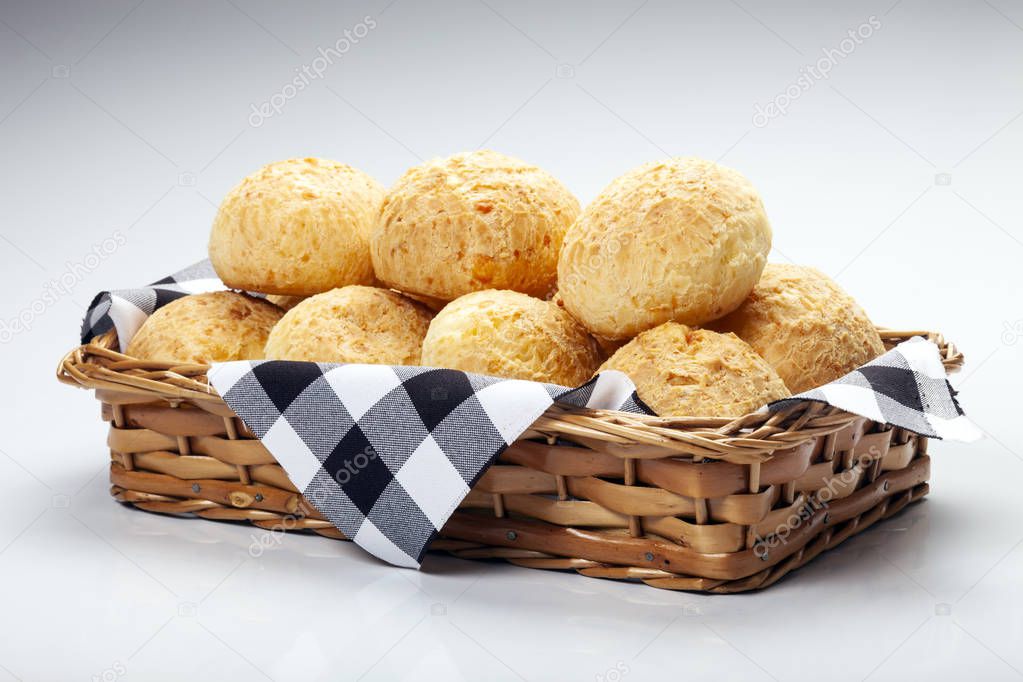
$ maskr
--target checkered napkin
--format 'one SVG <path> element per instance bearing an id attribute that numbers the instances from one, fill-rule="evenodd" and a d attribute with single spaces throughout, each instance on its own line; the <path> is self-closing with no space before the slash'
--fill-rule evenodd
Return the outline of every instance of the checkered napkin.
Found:
<path id="1" fill-rule="evenodd" d="M 227 289 L 216 274 L 209 260 L 203 260 L 145 287 L 101 292 L 95 296 L 83 321 L 81 334 L 83 344 L 113 328 L 117 329 L 121 353 L 144 321 L 157 309 L 176 299 L 186 295 Z"/>
<path id="2" fill-rule="evenodd" d="M 632 382 L 621 372 L 605 372 L 578 388 L 482 376 L 452 370 L 415 367 L 275 361 L 244 361 L 214 364 L 208 375 L 212 385 L 284 468 L 293 483 L 322 515 L 362 547 L 390 563 L 417 568 L 431 540 L 495 458 L 554 403 L 645 413 L 651 412 L 637 397 Z M 935 344 L 917 337 L 832 383 L 765 407 L 774 411 L 800 400 L 814 400 L 927 436 L 969 441 L 981 435 L 958 407 Z M 122 349 L 152 311 L 185 294 L 225 289 L 207 260 L 143 288 L 99 293 L 82 323 L 82 342 L 116 327 Z"/>
<path id="3" fill-rule="evenodd" d="M 294 484 L 328 520 L 367 551 L 393 564 L 417 568 L 430 542 L 489 465 L 555 401 L 571 405 L 648 413 L 636 396 L 632 382 L 621 372 L 605 372 L 577 389 L 535 382 L 499 379 L 452 370 L 417 367 L 277 361 L 244 361 L 215 364 L 209 374 L 210 383 L 281 464 Z"/>
<path id="4" fill-rule="evenodd" d="M 955 398 L 956 392 L 949 382 L 936 344 L 919 337 L 914 337 L 900 344 L 883 355 L 829 384 L 770 404 L 769 409 L 780 410 L 795 402 L 810 400 L 825 403 L 878 422 L 898 426 L 927 437 L 972 442 L 982 437 L 982 432 L 966 417 Z"/>

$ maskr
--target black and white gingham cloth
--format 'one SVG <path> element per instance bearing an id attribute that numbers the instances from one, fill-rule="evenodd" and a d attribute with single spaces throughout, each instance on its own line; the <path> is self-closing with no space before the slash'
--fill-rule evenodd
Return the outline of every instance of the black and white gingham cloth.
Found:
<path id="1" fill-rule="evenodd" d="M 241 361 L 215 364 L 209 373 L 210 383 L 281 464 L 294 484 L 324 517 L 366 550 L 395 565 L 418 567 L 432 539 L 492 462 L 555 402 L 639 413 L 651 412 L 636 396 L 634 384 L 620 372 L 605 372 L 578 388 L 482 376 L 453 370 L 414 367 L 275 361 Z M 765 407 L 774 411 L 801 399 L 820 401 L 863 416 L 932 437 L 969 441 L 981 436 L 957 404 L 934 343 L 916 337 L 835 382 Z M 144 288 L 99 293 L 83 321 L 82 342 L 116 327 L 122 349 L 153 310 L 186 294 L 225 289 L 206 260 Z"/>
<path id="2" fill-rule="evenodd" d="M 983 434 L 965 415 L 955 399 L 956 392 L 950 385 L 936 344 L 919 337 L 915 337 L 900 344 L 888 352 L 839 379 L 823 386 L 771 404 L 768 409 L 778 410 L 800 400 L 811 400 L 826 403 L 852 413 L 880 422 L 904 428 L 924 436 L 969 442 L 979 439 Z"/>
<path id="3" fill-rule="evenodd" d="M 83 321 L 80 340 L 85 343 L 113 328 L 117 328 L 119 345 L 122 352 L 145 320 L 157 309 L 176 299 L 186 295 L 227 289 L 216 274 L 209 260 L 203 260 L 145 287 L 101 292 L 95 296 Z"/>
<path id="4" fill-rule="evenodd" d="M 209 374 L 210 383 L 281 464 L 294 484 L 328 520 L 367 551 L 393 564 L 418 568 L 430 542 L 491 463 L 555 401 L 572 405 L 623 410 L 636 413 L 648 412 L 636 397 L 633 383 L 621 372 L 606 372 L 576 389 L 529 381 L 507 380 L 444 369 L 282 361 L 244 361 L 215 364 Z"/>

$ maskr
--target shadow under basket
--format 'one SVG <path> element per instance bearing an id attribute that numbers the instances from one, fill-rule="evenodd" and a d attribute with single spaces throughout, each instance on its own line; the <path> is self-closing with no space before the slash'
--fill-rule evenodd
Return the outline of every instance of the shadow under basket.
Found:
<path id="1" fill-rule="evenodd" d="M 773 414 L 757 413 L 738 418 L 674 418 L 552 406 L 478 481 L 430 548 L 470 559 L 502 559 L 524 567 L 575 571 L 586 576 L 639 581 L 658 588 L 715 592 L 739 592 L 767 587 L 800 566 L 927 494 L 930 464 L 926 438 L 807 400 Z M 114 331 L 68 353 L 57 371 L 62 382 L 95 390 L 109 431 L 111 493 L 117 500 L 148 511 L 254 523 L 263 529 L 309 531 L 334 539 L 347 539 L 300 495 L 278 463 L 207 383 L 207 366 L 140 361 L 118 352 Z M 888 348 L 914 335 L 937 342 L 947 372 L 958 371 L 964 356 L 935 332 L 879 330 Z"/>

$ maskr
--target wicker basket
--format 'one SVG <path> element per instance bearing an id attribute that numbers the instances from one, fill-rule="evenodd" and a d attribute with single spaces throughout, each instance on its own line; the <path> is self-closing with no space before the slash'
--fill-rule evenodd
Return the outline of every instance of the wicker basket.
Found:
<path id="1" fill-rule="evenodd" d="M 794 569 L 927 494 L 930 463 L 926 438 L 807 400 L 774 414 L 753 414 L 738 418 L 657 418 L 617 412 L 551 407 L 480 479 L 430 548 L 470 559 L 500 559 L 531 568 L 571 569 L 588 576 L 641 581 L 658 588 L 735 593 L 769 586 Z M 148 511 L 250 522 L 264 529 L 305 530 L 335 539 L 347 539 L 302 498 L 277 462 L 206 382 L 206 366 L 137 361 L 116 351 L 116 336 L 111 332 L 67 354 L 57 375 L 62 382 L 95 390 L 105 420 L 110 422 L 111 492 L 116 499 Z M 925 336 L 939 344 L 947 372 L 958 371 L 964 357 L 935 333 L 880 330 L 888 348 L 911 336 Z"/>

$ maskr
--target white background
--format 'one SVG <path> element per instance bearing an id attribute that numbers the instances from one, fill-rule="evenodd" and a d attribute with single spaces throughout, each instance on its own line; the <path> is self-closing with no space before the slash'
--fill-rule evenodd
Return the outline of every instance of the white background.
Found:
<path id="1" fill-rule="evenodd" d="M 238 0 L 186 4 L 132 0 L 91 3 L 49 1 L 0 5 L 0 166 L 4 431 L 0 448 L 0 679 L 275 680 L 360 679 L 780 679 L 1017 679 L 1023 675 L 1023 507 L 1019 393 L 1023 308 L 1020 303 L 1023 5 L 1016 0 L 937 2 L 881 0 L 852 3 L 594 3 L 508 2 L 417 3 L 409 0 L 317 4 Z M 740 169 L 760 188 L 775 230 L 775 259 L 816 265 L 838 279 L 881 325 L 940 329 L 965 350 L 969 363 L 956 380 L 964 406 L 989 437 L 978 445 L 933 444 L 932 496 L 760 594 L 710 597 L 437 556 L 417 572 L 386 567 L 350 544 L 290 535 L 253 559 L 254 528 L 147 515 L 115 504 L 107 496 L 105 430 L 91 395 L 56 384 L 52 368 L 75 343 L 78 322 L 96 290 L 146 283 L 204 257 L 207 231 L 219 199 L 240 178 L 270 160 L 314 154 L 354 164 L 388 183 L 417 161 L 483 145 L 549 168 L 585 202 L 616 175 L 637 164 L 668 155 L 700 154 Z M 377 26 L 259 127 L 249 125 L 251 112 L 368 15 Z M 786 114 L 755 127 L 754 107 L 767 104 L 872 15 L 881 26 L 790 102 Z M 98 260 L 88 256 L 109 237 L 124 242 Z M 46 282 L 63 277 L 70 290 L 49 296 Z"/>

